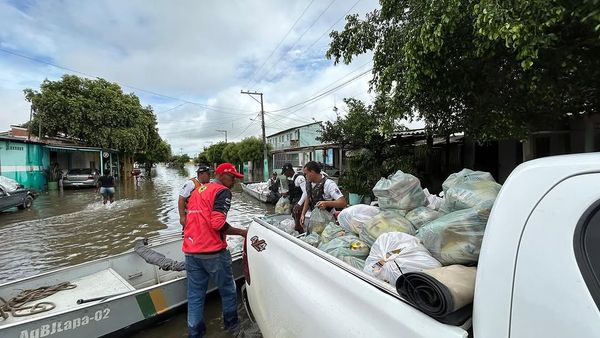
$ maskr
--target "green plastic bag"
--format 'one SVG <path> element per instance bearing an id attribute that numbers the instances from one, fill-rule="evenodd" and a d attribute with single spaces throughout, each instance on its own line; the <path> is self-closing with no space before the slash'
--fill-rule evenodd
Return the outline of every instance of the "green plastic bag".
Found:
<path id="1" fill-rule="evenodd" d="M 311 213 L 308 226 L 308 233 L 316 233 L 320 235 L 328 223 L 335 221 L 333 215 L 328 211 L 317 208 L 315 208 Z"/>
<path id="2" fill-rule="evenodd" d="M 477 262 L 485 229 L 491 209 L 491 204 L 487 203 L 477 207 L 456 211 L 445 215 L 433 221 L 422 226 L 419 230 L 416 236 L 422 241 L 424 245 L 437 260 L 444 265 L 461 264 L 472 264 Z"/>
<path id="3" fill-rule="evenodd" d="M 325 227 L 325 228 L 321 234 L 321 243 L 323 244 L 328 242 L 335 238 L 343 236 L 347 234 L 350 234 L 350 232 L 335 223 L 331 222 Z"/>
<path id="4" fill-rule="evenodd" d="M 405 217 L 407 220 L 411 222 L 415 229 L 419 229 L 423 225 L 438 218 L 443 215 L 443 213 L 435 210 L 428 207 L 418 207 L 407 213 Z"/>
<path id="5" fill-rule="evenodd" d="M 310 245 L 314 247 L 318 247 L 320 243 L 321 239 L 319 235 L 315 233 L 311 233 L 301 238 L 301 240 Z"/>
<path id="6" fill-rule="evenodd" d="M 442 183 L 442 187 L 445 194 L 450 188 L 455 186 L 466 182 L 470 182 L 487 181 L 495 182 L 494 177 L 488 172 L 478 171 L 474 171 L 470 169 L 465 168 L 459 172 L 449 175 L 447 179 Z"/>
<path id="7" fill-rule="evenodd" d="M 353 235 L 348 235 L 335 238 L 327 243 L 319 245 L 319 249 L 337 258 L 342 259 L 346 256 L 350 256 L 359 258 L 363 260 L 367 257 L 370 251 L 370 247 L 362 241 L 357 237 Z"/>
<path id="8" fill-rule="evenodd" d="M 382 234 L 390 232 L 401 232 L 413 235 L 415 232 L 413 225 L 403 215 L 405 211 L 399 210 L 384 210 L 364 224 L 359 235 L 360 239 L 370 246 L 375 242 L 378 237 Z"/>
<path id="9" fill-rule="evenodd" d="M 372 191 L 378 200 L 380 209 L 394 209 L 411 210 L 417 207 L 426 205 L 427 202 L 425 194 L 422 189 L 418 178 L 410 174 L 404 173 L 399 170 L 393 175 L 391 175 L 387 178 L 381 178 L 376 184 Z"/>
<path id="10" fill-rule="evenodd" d="M 290 202 L 290 200 L 286 197 L 281 197 L 276 204 L 275 209 L 275 214 L 279 214 L 284 215 L 290 214 L 291 207 Z"/>
<path id="11" fill-rule="evenodd" d="M 441 211 L 450 212 L 475 207 L 481 204 L 494 202 L 501 188 L 501 185 L 492 181 L 473 181 L 471 182 L 465 182 L 454 186 L 448 189 L 444 197 L 445 201 Z"/>

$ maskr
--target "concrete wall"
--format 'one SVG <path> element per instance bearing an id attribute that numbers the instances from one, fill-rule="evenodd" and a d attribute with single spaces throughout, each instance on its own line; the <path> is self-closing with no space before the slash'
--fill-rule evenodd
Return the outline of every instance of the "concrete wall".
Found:
<path id="1" fill-rule="evenodd" d="M 267 137 L 267 143 L 272 145 L 273 150 L 279 150 L 292 148 L 307 147 L 321 144 L 322 143 L 316 139 L 320 136 L 321 128 L 320 124 L 311 124 L 311 125 L 299 127 L 283 133 Z"/>
<path id="2" fill-rule="evenodd" d="M 322 143 L 315 138 L 320 137 L 321 126 L 318 124 L 311 125 L 300 128 L 300 147 L 305 147 L 309 146 L 318 145 Z"/>
<path id="3" fill-rule="evenodd" d="M 99 153 L 93 152 L 73 152 L 71 156 L 71 168 L 89 168 L 98 169 L 100 168 Z"/>
<path id="4" fill-rule="evenodd" d="M 69 169 L 80 168 L 87 168 L 100 169 L 100 156 L 98 152 L 74 152 L 68 151 L 64 152 L 60 151 L 51 151 L 51 162 L 57 162 L 60 168 L 66 173 Z"/>
<path id="5" fill-rule="evenodd" d="M 41 190 L 45 189 L 46 181 L 44 173 L 44 169 L 49 163 L 47 150 L 39 144 L 33 144 L 29 143 L 0 140 L 0 175 L 13 179 L 26 187 Z"/>

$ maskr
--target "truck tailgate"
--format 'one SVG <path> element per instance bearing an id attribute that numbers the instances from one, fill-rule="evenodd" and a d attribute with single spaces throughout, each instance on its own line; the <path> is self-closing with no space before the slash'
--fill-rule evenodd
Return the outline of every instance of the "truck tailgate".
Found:
<path id="1" fill-rule="evenodd" d="M 417 310 L 402 300 L 391 285 L 375 279 L 326 254 L 260 219 L 255 219 L 249 228 L 247 248 L 250 282 L 247 286 L 248 300 L 254 316 L 264 336 L 269 337 L 431 337 L 439 338 L 454 337 L 466 337 L 468 333 L 461 328 L 440 323 Z"/>

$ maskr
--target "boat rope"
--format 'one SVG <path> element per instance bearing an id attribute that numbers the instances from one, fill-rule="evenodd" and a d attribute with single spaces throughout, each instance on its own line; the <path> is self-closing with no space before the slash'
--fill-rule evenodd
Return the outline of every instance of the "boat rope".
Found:
<path id="1" fill-rule="evenodd" d="M 0 297 L 0 316 L 5 320 L 7 319 L 9 313 L 14 317 L 20 317 L 32 315 L 52 310 L 57 306 L 53 303 L 44 301 L 33 304 L 32 303 L 41 300 L 58 292 L 64 290 L 68 290 L 77 287 L 76 285 L 69 282 L 65 282 L 50 286 L 45 286 L 29 290 L 23 290 L 17 295 L 7 301 L 4 298 Z"/>

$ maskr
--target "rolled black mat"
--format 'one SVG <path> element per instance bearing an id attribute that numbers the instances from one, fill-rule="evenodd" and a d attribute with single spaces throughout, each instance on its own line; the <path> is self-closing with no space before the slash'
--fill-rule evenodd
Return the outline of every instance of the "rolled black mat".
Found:
<path id="1" fill-rule="evenodd" d="M 453 325 L 460 325 L 470 318 L 472 311 L 472 303 L 457 309 L 451 292 L 446 285 L 440 282 L 435 278 L 423 272 L 410 272 L 402 275 L 396 280 L 396 288 L 399 294 L 419 310 L 443 323 Z"/>

